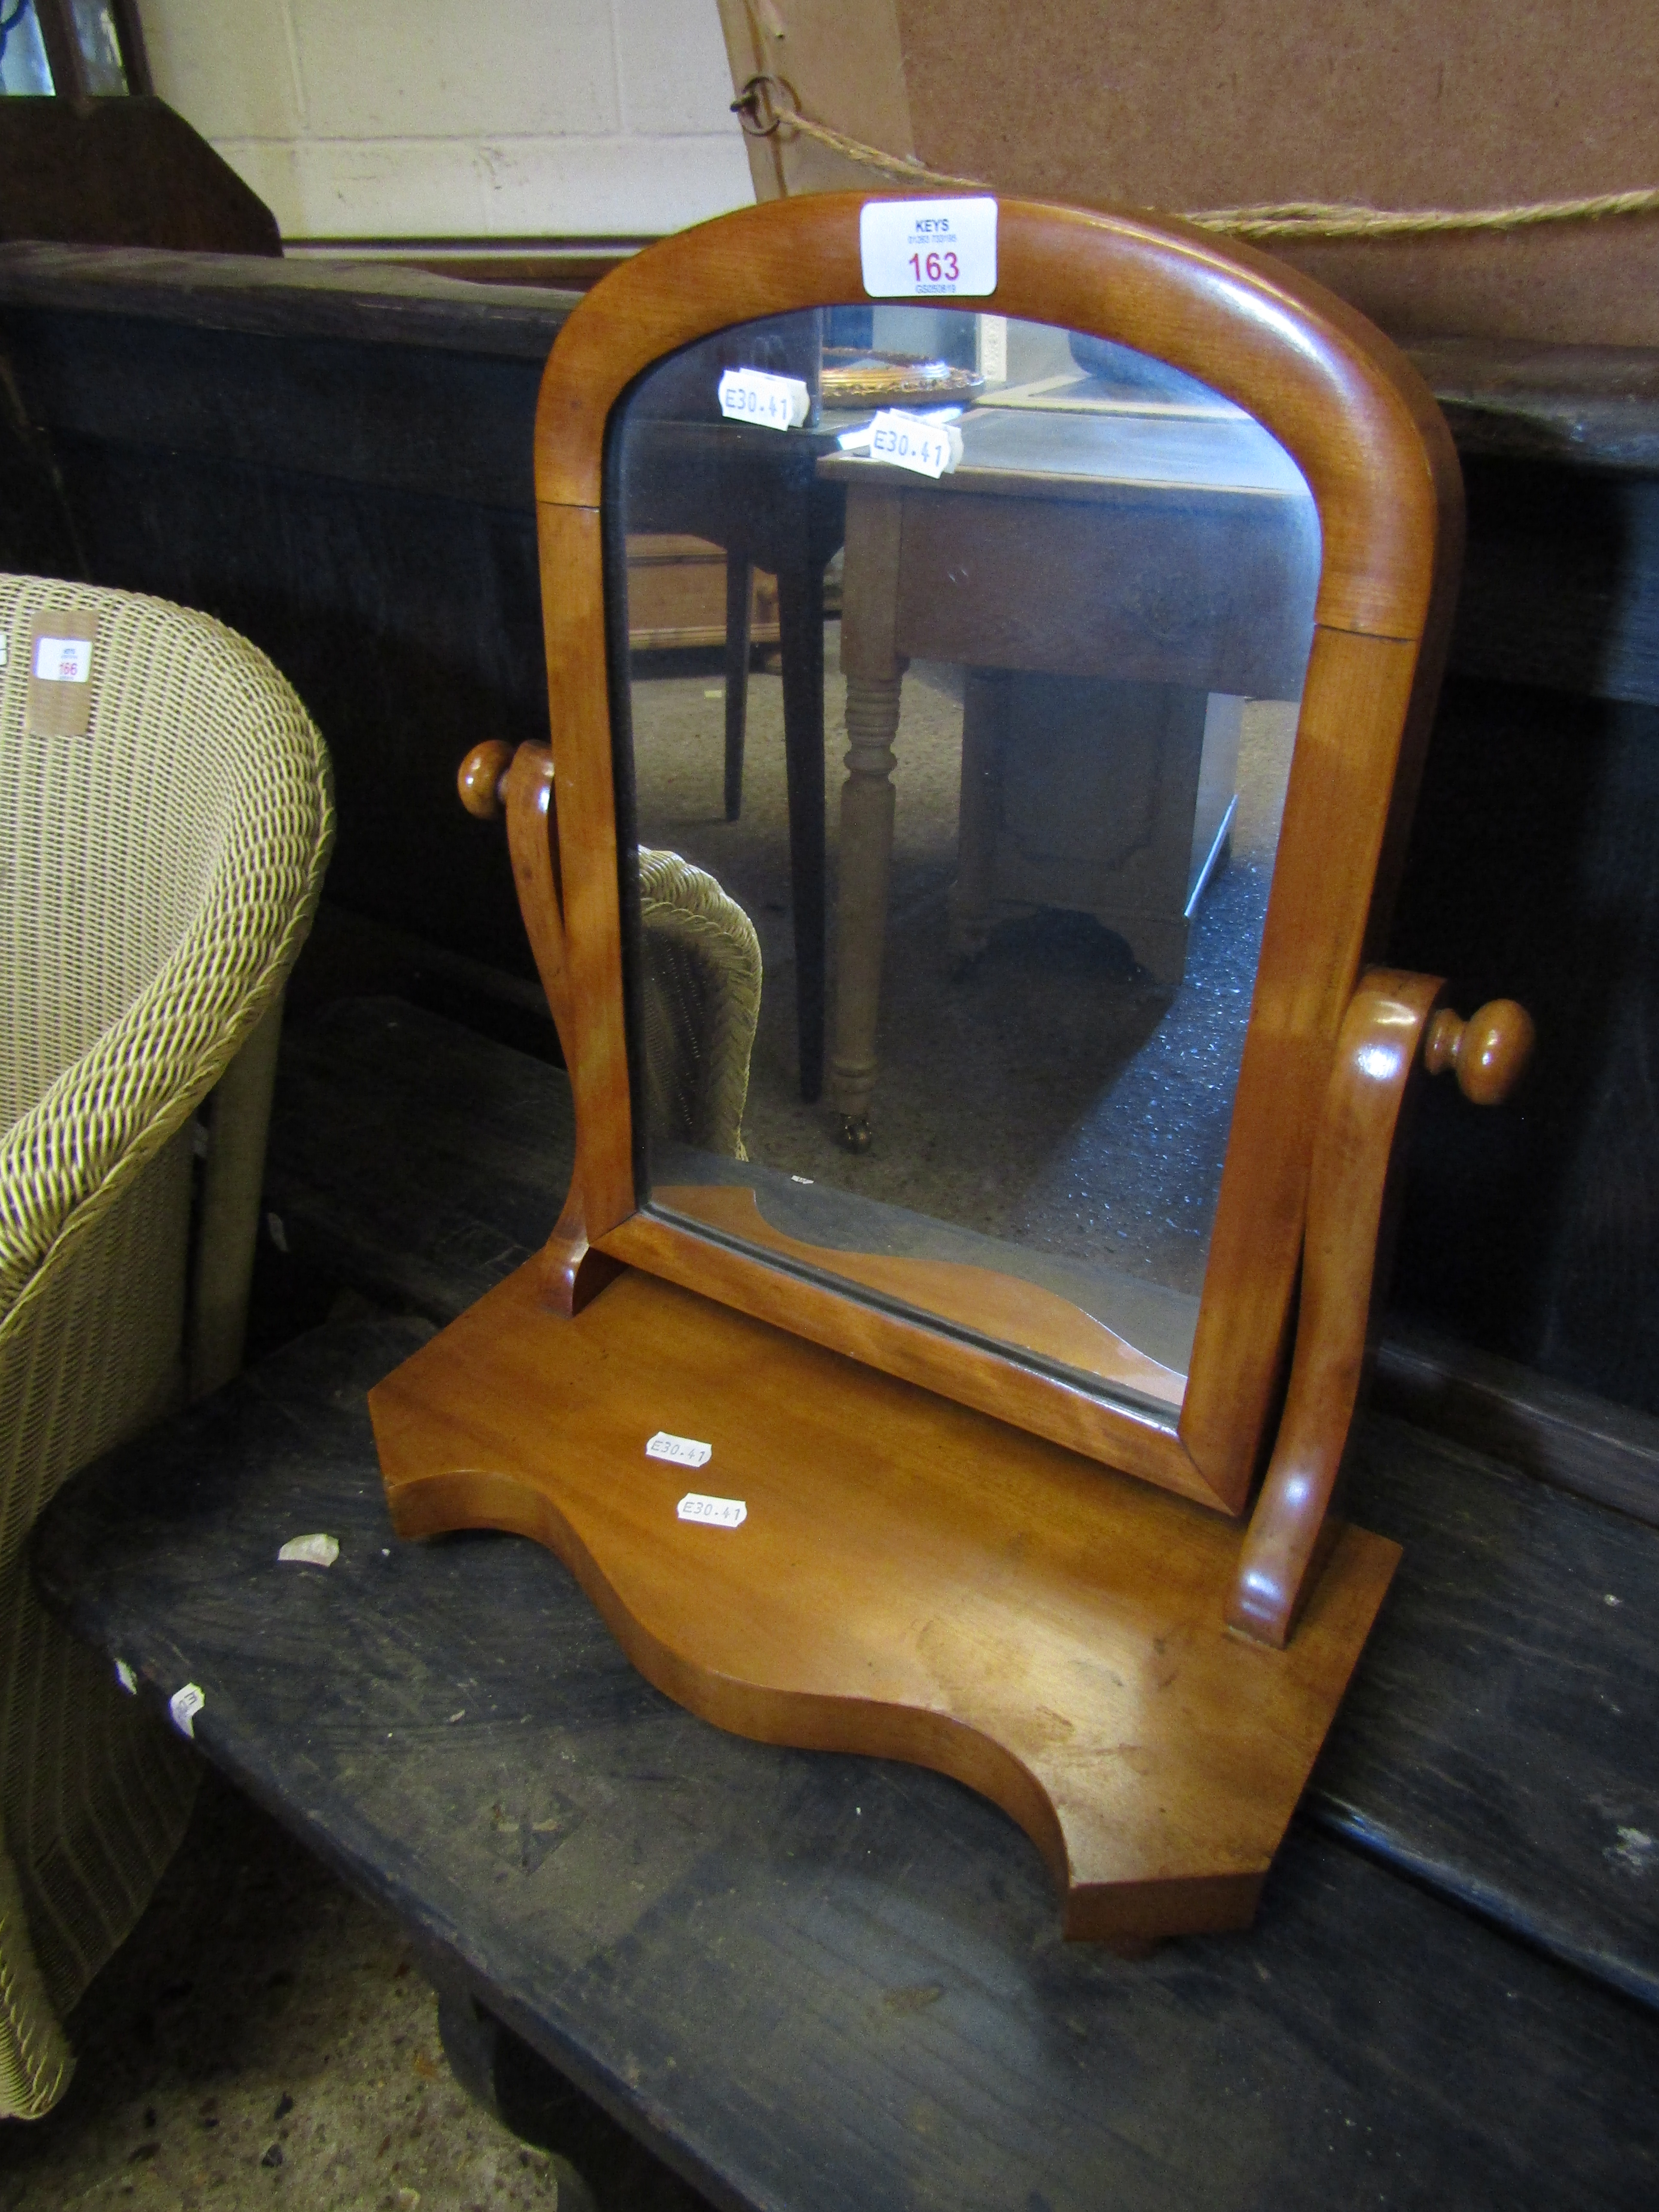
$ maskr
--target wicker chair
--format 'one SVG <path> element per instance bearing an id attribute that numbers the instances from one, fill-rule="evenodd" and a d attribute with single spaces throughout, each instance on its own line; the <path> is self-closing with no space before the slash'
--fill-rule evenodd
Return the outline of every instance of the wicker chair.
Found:
<path id="1" fill-rule="evenodd" d="M 239 1273 L 245 1297 L 251 1154 L 258 1159 L 283 982 L 313 913 L 332 828 L 328 764 L 320 739 L 283 678 L 244 640 L 204 616 L 123 593 L 0 575 L 0 2116 L 38 2117 L 63 2093 L 72 2063 L 62 2020 L 142 1911 L 185 1826 L 195 1788 L 193 1757 L 41 1608 L 27 1581 L 24 1542 L 40 1510 L 69 1473 L 167 1410 L 235 1363 Z M 33 627 L 66 607 L 96 616 L 87 731 L 79 737 L 30 734 L 52 723 L 28 703 Z M 199 1218 L 240 1220 L 228 1261 L 211 1239 L 197 1251 L 199 1323 L 186 1328 L 196 1107 L 230 1070 L 217 1097 Z"/>
<path id="2" fill-rule="evenodd" d="M 650 1133 L 737 1159 L 745 1158 L 741 1127 L 761 993 L 762 967 L 758 939 L 747 915 L 713 877 L 671 851 L 642 848 L 639 850 L 647 1107 Z"/>

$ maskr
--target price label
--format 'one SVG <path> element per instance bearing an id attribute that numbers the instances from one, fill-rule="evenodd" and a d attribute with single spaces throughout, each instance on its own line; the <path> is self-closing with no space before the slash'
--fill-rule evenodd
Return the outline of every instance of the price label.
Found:
<path id="1" fill-rule="evenodd" d="M 803 380 L 755 369 L 730 368 L 721 374 L 716 391 L 722 416 L 783 431 L 805 423 L 811 408 L 809 388 Z"/>
<path id="2" fill-rule="evenodd" d="M 337 1539 L 327 1534 L 317 1533 L 289 1540 L 282 1546 L 277 1554 L 278 1563 L 307 1564 L 325 1568 L 331 1566 L 339 1556 L 339 1546 Z"/>
<path id="3" fill-rule="evenodd" d="M 860 210 L 860 240 L 863 284 L 872 297 L 982 297 L 995 291 L 997 281 L 997 201 L 988 197 L 963 199 L 938 198 L 916 201 L 872 200 Z"/>
<path id="4" fill-rule="evenodd" d="M 33 673 L 39 680 L 84 684 L 89 678 L 92 644 L 89 638 L 63 638 L 41 635 L 35 640 Z"/>
<path id="5" fill-rule="evenodd" d="M 169 1698 L 169 1710 L 175 1727 L 186 1736 L 193 1739 L 194 1720 L 206 1705 L 204 1690 L 193 1683 L 187 1683 Z"/>
<path id="6" fill-rule="evenodd" d="M 699 1493 L 688 1493 L 678 1503 L 677 1514 L 678 1520 L 734 1529 L 746 1520 L 746 1502 L 740 1500 L 726 1498 Z"/>
<path id="7" fill-rule="evenodd" d="M 936 479 L 956 468 L 963 451 L 962 433 L 955 424 L 930 423 L 897 410 L 881 410 L 871 424 L 870 453 L 872 459 Z"/>
<path id="8" fill-rule="evenodd" d="M 712 1446 L 707 1443 L 659 1431 L 649 1439 L 645 1447 L 646 1455 L 659 1461 L 698 1468 L 707 1464 L 712 1455 Z"/>

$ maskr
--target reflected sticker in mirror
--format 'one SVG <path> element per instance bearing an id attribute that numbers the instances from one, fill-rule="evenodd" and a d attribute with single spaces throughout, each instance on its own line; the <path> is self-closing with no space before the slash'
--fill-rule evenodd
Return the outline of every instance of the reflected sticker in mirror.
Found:
<path id="1" fill-rule="evenodd" d="M 954 470 L 963 457 L 963 434 L 954 423 L 922 422 L 897 410 L 879 410 L 870 428 L 867 450 L 872 459 L 934 479 Z"/>
<path id="2" fill-rule="evenodd" d="M 728 419 L 749 422 L 781 431 L 805 424 L 811 411 L 811 396 L 806 384 L 799 379 L 778 375 L 753 368 L 739 368 L 724 371 L 716 390 L 721 416 Z"/>

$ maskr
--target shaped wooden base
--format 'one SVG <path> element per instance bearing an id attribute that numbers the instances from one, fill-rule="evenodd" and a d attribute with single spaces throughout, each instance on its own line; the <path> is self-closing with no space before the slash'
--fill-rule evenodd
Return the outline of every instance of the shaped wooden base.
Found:
<path id="1" fill-rule="evenodd" d="M 656 1279 L 629 1271 L 570 1319 L 538 1303 L 541 1264 L 532 1261 L 378 1386 L 370 1401 L 392 1519 L 402 1537 L 490 1526 L 534 1536 L 565 1559 L 640 1671 L 665 1693 L 720 1727 L 766 1741 L 903 1758 L 950 1773 L 1004 1807 L 1042 1850 L 1061 1890 L 1066 1934 L 1124 1942 L 1244 1925 L 1398 1559 L 1396 1545 L 1344 1526 L 1285 1650 L 1267 1649 L 1225 1628 L 1243 1535 L 1240 1524 Z M 689 1491 L 744 1502 L 736 1528 L 679 1520 L 675 1509 Z M 708 1443 L 713 1456 L 697 1471 L 645 1456 L 657 1431 Z"/>

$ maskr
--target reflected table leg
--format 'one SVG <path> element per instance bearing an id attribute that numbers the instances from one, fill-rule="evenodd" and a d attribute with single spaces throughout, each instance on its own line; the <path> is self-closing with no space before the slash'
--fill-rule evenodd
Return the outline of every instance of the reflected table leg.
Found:
<path id="1" fill-rule="evenodd" d="M 823 1085 L 826 957 L 826 900 L 823 571 L 804 530 L 785 533 L 783 556 L 777 563 L 793 931 L 796 966 L 797 1024 L 800 1096 L 809 1102 L 819 1097 Z"/>
<path id="2" fill-rule="evenodd" d="M 907 663 L 896 647 L 896 597 L 902 499 L 891 490 L 860 489 L 848 491 L 842 649 L 847 683 L 848 778 L 841 797 L 836 1027 L 831 1066 L 831 1098 L 848 1146 L 861 1152 L 870 1142 L 868 1115 L 876 1073 L 875 1043 L 886 927 L 894 814 L 892 774 L 902 674 Z"/>

